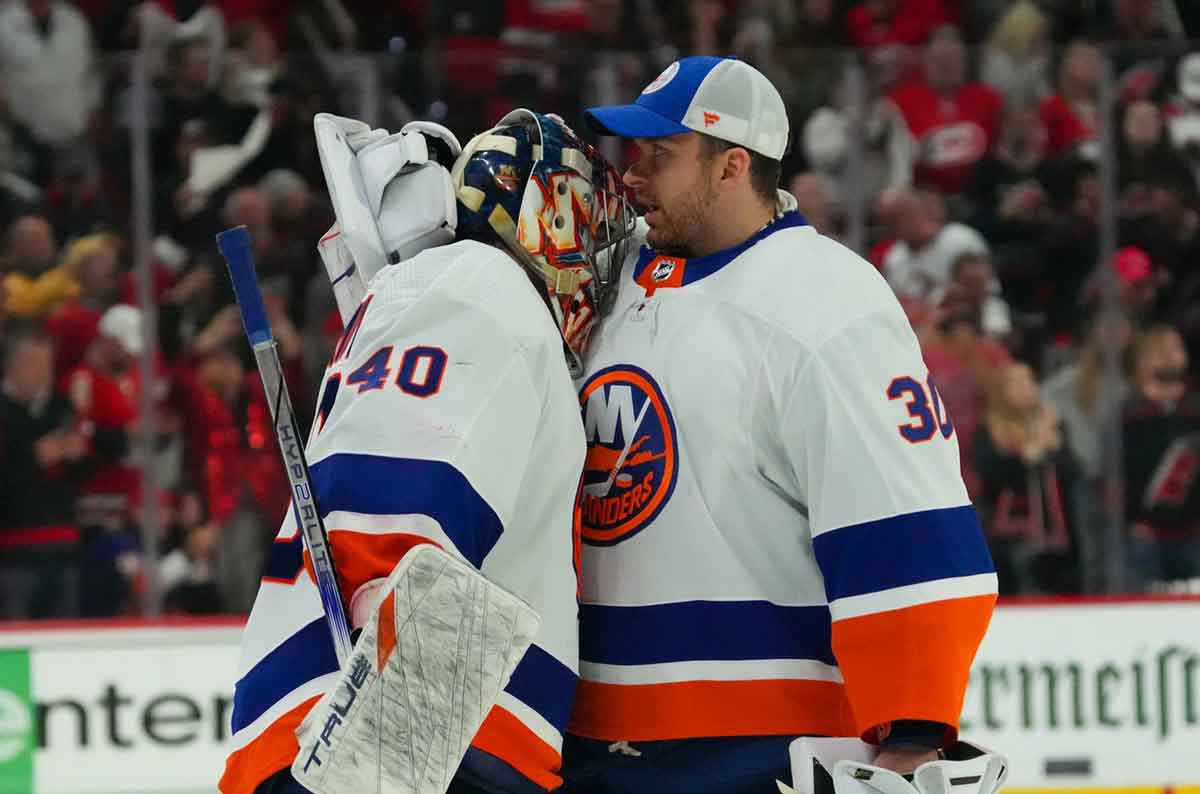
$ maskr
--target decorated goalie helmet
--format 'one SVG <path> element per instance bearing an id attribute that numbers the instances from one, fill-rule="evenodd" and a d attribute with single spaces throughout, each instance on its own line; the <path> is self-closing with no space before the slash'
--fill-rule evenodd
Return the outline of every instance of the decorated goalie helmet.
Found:
<path id="1" fill-rule="evenodd" d="M 507 114 L 495 127 L 470 140 L 454 165 L 451 176 L 458 203 L 458 236 L 500 242 L 529 270 L 537 285 L 543 285 L 549 308 L 562 333 L 573 376 L 582 373 L 581 357 L 595 322 L 612 308 L 621 267 L 636 217 L 627 200 L 619 173 L 592 147 L 581 140 L 559 118 L 520 109 Z"/>

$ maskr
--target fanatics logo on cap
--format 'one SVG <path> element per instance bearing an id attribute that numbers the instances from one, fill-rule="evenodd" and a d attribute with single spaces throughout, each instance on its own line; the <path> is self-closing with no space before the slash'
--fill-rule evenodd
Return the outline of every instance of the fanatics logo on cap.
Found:
<path id="1" fill-rule="evenodd" d="M 703 118 L 705 127 L 711 126 L 713 124 L 720 121 L 721 117 L 719 114 L 707 111 L 703 111 Z"/>
<path id="2" fill-rule="evenodd" d="M 678 74 L 680 67 L 679 61 L 676 61 L 671 64 L 643 90 L 642 94 L 647 94 L 655 92 L 663 88 Z"/>

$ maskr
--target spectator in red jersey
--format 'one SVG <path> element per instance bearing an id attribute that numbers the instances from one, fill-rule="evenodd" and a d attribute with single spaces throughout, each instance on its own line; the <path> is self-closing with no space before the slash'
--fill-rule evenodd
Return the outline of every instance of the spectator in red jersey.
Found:
<path id="1" fill-rule="evenodd" d="M 903 85 L 892 92 L 893 100 L 900 109 L 913 136 L 917 140 L 916 183 L 933 186 L 944 192 L 955 194 L 961 192 L 974 165 L 984 157 L 995 141 L 999 128 L 1003 100 L 995 90 L 981 83 L 968 81 L 967 53 L 961 34 L 951 26 L 943 26 L 936 31 L 925 50 L 923 78 Z"/>
<path id="2" fill-rule="evenodd" d="M 941 0 L 868 0 L 852 7 L 846 16 L 847 35 L 855 46 L 866 49 L 892 44 L 911 46 L 923 46 L 937 27 L 951 21 L 950 15 Z"/>
<path id="3" fill-rule="evenodd" d="M 1142 590 L 1157 582 L 1200 577 L 1200 402 L 1187 384 L 1188 356 L 1179 334 L 1168 326 L 1152 326 L 1134 337 L 1128 367 L 1135 394 L 1125 407 L 1122 429 L 1123 472 L 1126 480 L 1125 505 L 1128 539 L 1129 583 Z"/>
<path id="4" fill-rule="evenodd" d="M 138 360 L 143 348 L 141 311 L 125 304 L 110 307 L 99 321 L 97 337 L 88 347 L 81 364 L 63 378 L 63 387 L 90 439 L 94 471 L 84 484 L 78 507 L 80 525 L 86 535 L 81 584 L 84 614 L 91 616 L 110 616 L 123 614 L 133 607 L 141 564 L 140 539 L 135 522 L 144 497 L 141 470 L 131 457 L 132 445 L 139 436 L 140 396 L 143 389 Z"/>
<path id="5" fill-rule="evenodd" d="M 136 432 L 140 383 L 137 359 L 143 348 L 141 311 L 125 304 L 109 308 L 99 320 L 98 334 L 88 347 L 81 363 L 62 378 L 62 390 L 70 400 L 77 416 L 91 436 L 93 449 L 98 458 L 98 468 L 85 484 L 79 506 L 80 521 L 85 526 L 116 532 L 123 530 L 140 495 L 140 471 L 129 459 L 130 441 Z"/>
<path id="6" fill-rule="evenodd" d="M 1057 92 L 1042 101 L 1040 111 L 1042 122 L 1045 127 L 1047 153 L 1052 156 L 1064 154 L 1082 145 L 1092 142 L 1096 136 L 1096 120 L 1099 85 L 1100 52 L 1093 44 L 1079 39 L 1068 45 L 1058 69 Z"/>
<path id="7" fill-rule="evenodd" d="M 188 354 L 176 366 L 178 393 L 176 409 L 186 421 L 186 480 L 203 495 L 209 520 L 221 529 L 221 537 L 216 560 L 216 576 L 229 610 L 248 611 L 256 592 L 265 554 L 287 506 L 289 493 L 284 472 L 279 464 L 277 444 L 259 373 L 246 367 L 239 356 L 244 348 L 240 318 L 236 305 L 221 310 L 195 340 Z M 280 348 L 286 378 L 297 404 L 312 402 L 304 394 L 302 373 L 299 335 L 282 310 L 282 301 L 268 297 L 268 314 Z"/>

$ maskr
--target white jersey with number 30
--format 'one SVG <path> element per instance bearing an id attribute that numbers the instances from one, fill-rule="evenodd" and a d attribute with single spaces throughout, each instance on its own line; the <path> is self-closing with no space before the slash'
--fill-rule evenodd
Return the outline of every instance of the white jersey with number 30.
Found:
<path id="1" fill-rule="evenodd" d="M 649 741 L 701 737 L 817 734 L 878 736 L 877 728 L 895 719 L 933 720 L 956 726 L 970 662 L 990 618 L 996 591 L 994 568 L 961 478 L 957 437 L 921 356 L 917 339 L 890 288 L 869 264 L 789 211 L 737 247 L 692 260 L 658 255 L 647 246 L 628 260 L 614 311 L 595 336 L 580 394 L 588 446 L 581 505 L 583 540 L 579 691 L 570 731 L 606 741 Z"/>

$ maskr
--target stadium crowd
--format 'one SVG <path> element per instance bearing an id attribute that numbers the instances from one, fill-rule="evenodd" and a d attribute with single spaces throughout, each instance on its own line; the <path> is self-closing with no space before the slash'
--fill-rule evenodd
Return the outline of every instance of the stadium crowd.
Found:
<path id="1" fill-rule="evenodd" d="M 1200 578 L 1200 408 L 1195 388 L 1200 330 L 1200 42 L 1200 4 L 1175 0 L 415 0 L 380 4 L 357 0 L 106 1 L 4 0 L 0 6 L 0 332 L 3 348 L 0 441 L 0 618 L 139 615 L 147 594 L 141 522 L 150 515 L 160 530 L 157 570 L 169 613 L 246 612 L 288 499 L 267 407 L 212 235 L 229 225 L 248 225 L 295 406 L 310 422 L 315 387 L 341 325 L 314 244 L 332 221 L 310 125 L 318 110 L 359 117 L 394 130 L 413 117 L 440 120 L 465 139 L 517 105 L 558 112 L 576 126 L 585 105 L 626 100 L 683 54 L 737 54 L 769 75 L 789 105 L 794 145 L 784 161 L 784 184 L 819 231 L 862 246 L 905 305 L 958 436 L 964 477 L 984 524 L 1006 595 L 1139 591 Z M 147 125 L 151 175 L 150 282 L 156 316 L 143 317 L 133 265 L 135 134 Z M 1100 262 L 1104 233 L 1101 132 L 1108 127 L 1116 160 L 1115 256 Z M 1109 118 L 1101 106 L 1102 70 L 1110 65 L 1116 101 Z M 144 351 L 143 324 L 151 321 L 157 345 Z M 602 144 L 621 166 L 630 160 L 612 141 Z M 147 92 L 134 79 L 139 62 L 149 71 Z"/>

